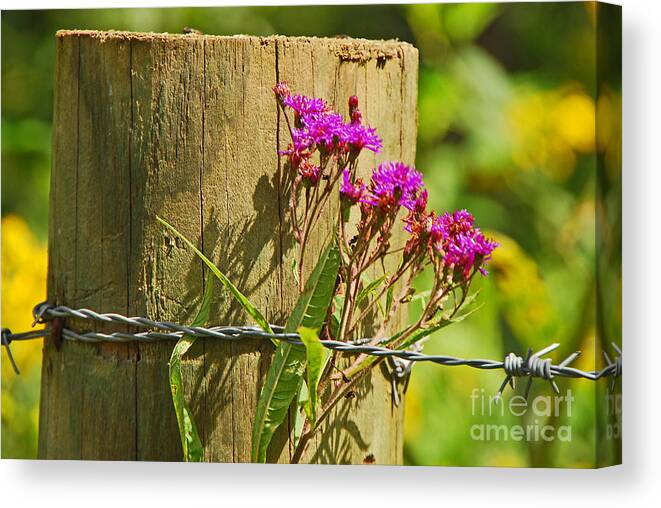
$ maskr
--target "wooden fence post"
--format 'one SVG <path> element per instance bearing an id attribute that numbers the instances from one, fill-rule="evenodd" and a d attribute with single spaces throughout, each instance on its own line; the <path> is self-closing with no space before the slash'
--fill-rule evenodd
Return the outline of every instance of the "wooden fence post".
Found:
<path id="1" fill-rule="evenodd" d="M 283 323 L 297 298 L 290 265 L 292 250 L 279 175 L 284 169 L 276 153 L 288 140 L 270 87 L 280 80 L 287 80 L 294 91 L 322 97 L 345 115 L 347 96 L 358 94 L 367 121 L 379 130 L 385 149 L 377 156 L 363 154 L 361 172 L 385 159 L 414 163 L 416 138 L 417 50 L 404 42 L 343 39 L 227 37 L 82 31 L 62 31 L 57 33 L 57 52 L 49 252 L 48 302 L 189 323 L 196 311 L 205 282 L 204 268 L 194 255 L 155 221 L 156 214 L 166 219 L 202 248 L 274 323 Z M 39 449 L 41 459 L 180 460 L 182 456 L 167 375 L 172 343 L 134 344 L 93 344 L 66 342 L 59 349 L 51 336 L 44 344 Z M 234 343 L 199 339 L 185 358 L 184 375 L 191 406 L 203 442 L 205 461 L 242 462 L 250 460 L 251 427 L 261 384 L 270 361 L 272 346 L 264 342 Z M 357 391 L 357 397 L 340 405 L 304 457 L 309 462 L 360 463 L 367 461 L 396 464 L 402 462 L 402 407 L 393 407 L 388 379 L 377 369 Z M 213 321 L 218 324 L 247 324 L 247 318 L 221 290 L 216 292 Z M 293 418 L 274 439 L 269 450 L 269 461 L 288 462 L 293 451 L 290 440 Z M 328 234 L 321 230 L 311 252 L 320 249 Z M 83 331 L 91 325 L 70 320 L 66 326 Z"/>

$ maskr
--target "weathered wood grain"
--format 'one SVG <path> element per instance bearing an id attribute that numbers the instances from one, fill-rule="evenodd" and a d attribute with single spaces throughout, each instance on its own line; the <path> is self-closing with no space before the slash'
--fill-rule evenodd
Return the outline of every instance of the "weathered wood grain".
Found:
<path id="1" fill-rule="evenodd" d="M 295 250 L 289 235 L 282 165 L 276 152 L 287 144 L 288 136 L 270 88 L 279 80 L 288 80 L 293 90 L 322 97 L 345 115 L 348 95 L 358 95 L 366 121 L 377 128 L 385 143 L 383 154 L 363 156 L 360 171 L 365 175 L 374 164 L 387 160 L 415 161 L 417 50 L 403 42 L 342 39 L 141 34 L 118 32 L 62 31 L 57 34 L 57 63 L 49 251 L 49 302 L 186 322 L 191 322 L 204 287 L 212 282 L 199 260 L 155 222 L 156 215 L 165 218 L 203 249 L 274 323 L 284 323 L 296 300 L 296 288 L 290 265 Z M 59 351 L 51 338 L 44 346 L 39 454 L 44 458 L 88 458 L 116 460 L 181 460 L 181 450 L 166 376 L 172 344 L 108 345 L 65 343 Z M 184 359 L 184 373 L 189 401 L 203 441 L 205 461 L 244 462 L 250 459 L 251 429 L 259 392 L 270 361 L 273 346 L 262 342 L 234 344 L 199 339 Z M 392 406 L 389 382 L 379 368 L 356 389 L 357 397 L 339 405 L 304 457 L 309 462 L 361 463 L 371 454 L 377 463 L 402 463 L 402 409 Z M 218 287 L 213 306 L 214 323 L 249 323 L 239 307 Z M 289 462 L 292 452 L 293 416 L 275 437 L 267 455 L 270 462 Z M 314 259 L 328 237 L 332 221 L 328 214 L 312 242 L 308 259 Z M 73 322 L 67 324 L 84 330 L 85 324 Z"/>

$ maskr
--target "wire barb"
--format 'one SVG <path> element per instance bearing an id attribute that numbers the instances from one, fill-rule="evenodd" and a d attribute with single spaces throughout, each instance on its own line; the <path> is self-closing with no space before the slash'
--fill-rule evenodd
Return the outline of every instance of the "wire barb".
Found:
<path id="1" fill-rule="evenodd" d="M 503 363 L 503 369 L 506 373 L 506 377 L 498 391 L 495 400 L 499 400 L 506 386 L 510 384 L 511 388 L 515 390 L 515 381 L 517 377 L 528 377 L 528 381 L 525 392 L 525 398 L 528 399 L 533 380 L 535 378 L 539 378 L 549 381 L 556 395 L 560 393 L 559 387 L 553 377 L 564 372 L 570 372 L 565 369 L 580 355 L 580 351 L 575 352 L 570 355 L 557 366 L 554 366 L 550 358 L 540 358 L 561 346 L 559 343 L 554 343 L 533 354 L 530 348 L 525 359 L 510 352 Z M 581 372 L 574 369 L 570 371 Z"/>
<path id="2" fill-rule="evenodd" d="M 606 351 L 602 352 L 607 365 L 607 368 L 611 368 L 612 372 L 612 377 L 609 390 L 613 392 L 615 388 L 616 382 L 618 377 L 622 376 L 622 351 L 615 342 L 610 343 L 617 354 L 612 362 L 610 358 Z"/>
<path id="3" fill-rule="evenodd" d="M 10 348 L 10 344 L 12 340 L 12 335 L 11 330 L 7 328 L 3 328 L 1 332 L 1 339 L 0 339 L 2 346 L 4 346 L 7 352 L 8 357 L 11 365 L 16 375 L 20 375 L 20 372 L 14 359 Z"/>
<path id="4" fill-rule="evenodd" d="M 392 398 L 394 406 L 398 407 L 400 403 L 399 389 L 399 385 L 403 384 L 402 394 L 405 394 L 408 387 L 409 382 L 412 369 L 415 363 L 414 361 L 392 356 L 387 358 L 387 362 L 389 369 L 391 381 L 391 386 Z M 422 349 L 422 340 L 413 344 L 412 349 L 416 352 L 420 352 Z"/>

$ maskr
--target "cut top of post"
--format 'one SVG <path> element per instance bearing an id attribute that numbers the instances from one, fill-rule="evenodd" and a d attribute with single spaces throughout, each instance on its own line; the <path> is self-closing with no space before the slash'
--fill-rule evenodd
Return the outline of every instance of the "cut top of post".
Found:
<path id="1" fill-rule="evenodd" d="M 314 37 L 300 36 L 292 37 L 276 35 L 263 37 L 239 34 L 235 35 L 219 35 L 203 34 L 196 32 L 176 34 L 168 33 L 117 31 L 75 30 L 63 29 L 56 33 L 57 38 L 74 37 L 86 37 L 99 40 L 103 42 L 107 40 L 134 40 L 139 41 L 189 39 L 222 40 L 239 40 L 269 42 L 276 41 L 283 44 L 292 43 L 304 43 L 317 44 L 322 43 L 327 46 L 334 48 L 338 57 L 343 61 L 352 61 L 359 62 L 373 59 L 384 60 L 396 57 L 400 51 L 404 48 L 417 54 L 417 49 L 410 43 L 394 39 L 384 40 L 376 40 L 346 37 Z"/>

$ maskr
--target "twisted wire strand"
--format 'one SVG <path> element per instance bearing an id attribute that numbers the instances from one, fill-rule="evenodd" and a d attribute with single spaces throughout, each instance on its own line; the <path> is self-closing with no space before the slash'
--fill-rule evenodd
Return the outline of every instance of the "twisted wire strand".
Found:
<path id="1" fill-rule="evenodd" d="M 392 349 L 378 344 L 385 344 L 388 339 L 375 340 L 367 338 L 346 342 L 328 339 L 320 341 L 328 349 L 349 354 L 365 354 L 389 359 L 395 378 L 404 379 L 410 372 L 413 362 L 427 362 L 447 366 L 465 366 L 485 370 L 504 370 L 506 378 L 498 392 L 498 397 L 509 383 L 513 388 L 515 378 L 528 377 L 528 392 L 533 378 L 538 378 L 551 382 L 555 391 L 559 392 L 554 377 L 581 378 L 595 381 L 604 377 L 612 377 L 613 381 L 622 374 L 621 350 L 613 344 L 618 355 L 613 362 L 604 351 L 606 366 L 600 370 L 584 371 L 568 365 L 579 356 L 580 352 L 573 353 L 559 364 L 554 364 L 550 358 L 541 358 L 546 354 L 558 348 L 559 344 L 555 343 L 535 353 L 529 350 L 526 359 L 511 352 L 502 360 L 480 359 L 465 359 L 447 355 L 430 355 L 422 353 L 415 345 L 409 350 Z M 207 328 L 182 325 L 166 321 L 158 321 L 142 317 L 129 317 L 114 313 L 101 313 L 88 309 L 74 309 L 64 306 L 51 306 L 43 302 L 34 308 L 34 324 L 69 318 L 136 327 L 145 330 L 138 332 L 79 332 L 62 327 L 62 339 L 89 342 L 137 342 L 175 341 L 186 335 L 202 338 L 211 338 L 232 341 L 251 339 L 284 341 L 293 345 L 304 346 L 297 333 L 284 333 L 283 327 L 272 325 L 273 335 L 255 326 L 216 326 Z M 47 329 L 14 334 L 7 329 L 2 329 L 2 343 L 8 351 L 10 342 L 44 337 L 52 333 Z"/>

